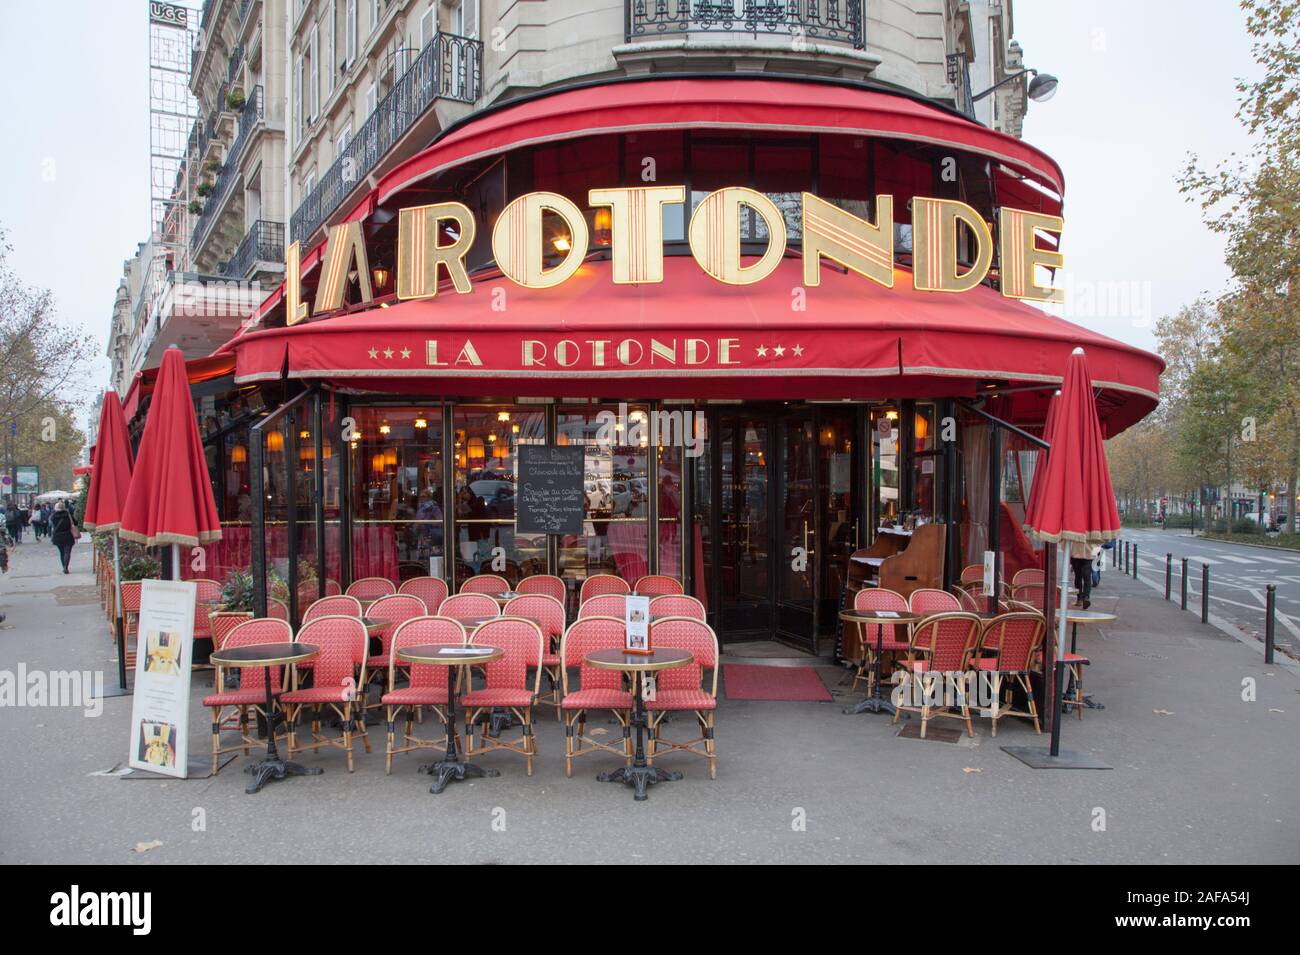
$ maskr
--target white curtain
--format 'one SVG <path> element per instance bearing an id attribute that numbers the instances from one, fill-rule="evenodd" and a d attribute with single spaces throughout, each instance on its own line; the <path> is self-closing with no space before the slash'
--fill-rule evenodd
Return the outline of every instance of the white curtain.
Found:
<path id="1" fill-rule="evenodd" d="M 980 424 L 963 427 L 962 440 L 962 454 L 967 514 L 968 519 L 964 560 L 964 565 L 982 564 L 984 552 L 988 545 L 988 519 L 989 425 Z"/>

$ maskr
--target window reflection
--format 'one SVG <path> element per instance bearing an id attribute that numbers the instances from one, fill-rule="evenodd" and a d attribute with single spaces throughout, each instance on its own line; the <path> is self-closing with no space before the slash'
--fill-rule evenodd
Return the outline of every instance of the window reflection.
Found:
<path id="1" fill-rule="evenodd" d="M 512 586 L 522 577 L 546 572 L 546 535 L 538 534 L 521 535 L 515 532 L 515 492 L 517 472 L 516 448 L 523 443 L 545 444 L 545 415 L 542 410 L 526 406 L 487 405 L 483 406 L 457 406 L 454 418 L 453 450 L 454 460 L 454 503 L 456 523 L 456 583 L 479 573 L 494 573 L 505 577 Z"/>
<path id="2" fill-rule="evenodd" d="M 351 413 L 357 424 L 351 447 L 352 475 L 352 580 L 379 576 L 396 582 L 419 575 L 443 576 L 442 418 L 439 405 L 419 407 L 354 407 Z"/>

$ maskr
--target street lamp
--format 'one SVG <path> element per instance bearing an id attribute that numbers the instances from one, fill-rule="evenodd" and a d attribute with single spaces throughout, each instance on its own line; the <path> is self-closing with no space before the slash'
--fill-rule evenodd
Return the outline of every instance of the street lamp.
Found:
<path id="1" fill-rule="evenodd" d="M 1032 74 L 1033 78 L 1029 83 L 1027 93 L 1029 98 L 1037 102 L 1045 102 L 1051 99 L 1055 94 L 1059 85 L 1059 79 L 1051 74 L 1040 72 L 1034 69 L 1026 69 L 1011 75 L 1005 78 L 982 92 L 972 97 L 971 103 L 976 102 L 990 94 L 1002 86 L 1028 74 Z"/>

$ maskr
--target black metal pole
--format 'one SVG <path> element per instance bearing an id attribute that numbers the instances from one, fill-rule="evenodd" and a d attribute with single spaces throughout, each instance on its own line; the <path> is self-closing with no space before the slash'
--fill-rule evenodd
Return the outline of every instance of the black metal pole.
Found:
<path id="1" fill-rule="evenodd" d="M 1138 551 L 1138 546 L 1135 542 L 1133 546 L 1132 559 L 1132 577 L 1136 580 L 1138 577 L 1138 562 L 1139 558 Z"/>
<path id="2" fill-rule="evenodd" d="M 1172 553 L 1166 553 L 1166 565 L 1164 598 L 1167 602 L 1171 596 L 1172 576 Z"/>
<path id="3" fill-rule="evenodd" d="M 997 424 L 990 424 L 989 445 L 988 529 L 989 541 L 989 549 L 993 552 L 994 562 L 992 584 L 992 592 L 986 596 L 988 613 L 996 613 L 1001 590 L 1000 531 L 1000 500 L 1002 477 L 1002 448 L 1001 433 Z"/>
<path id="4" fill-rule="evenodd" d="M 1208 623 L 1209 609 L 1209 564 L 1202 564 L 1202 571 L 1201 615 L 1201 623 L 1205 624 Z"/>
<path id="5" fill-rule="evenodd" d="M 1276 584 L 1269 584 L 1266 588 L 1265 642 L 1265 665 L 1274 665 L 1275 627 Z"/>
<path id="6" fill-rule="evenodd" d="M 1188 608 L 1188 559 L 1184 556 L 1181 560 L 1181 580 L 1180 603 L 1180 609 L 1186 611 Z"/>
<path id="7" fill-rule="evenodd" d="M 1044 562 L 1045 584 L 1043 592 L 1043 611 L 1046 627 L 1043 657 L 1044 662 L 1043 677 L 1044 696 L 1042 709 L 1048 733 L 1052 732 L 1058 721 L 1054 703 L 1057 694 L 1056 671 L 1055 663 L 1057 654 L 1056 635 L 1054 627 L 1057 587 L 1056 547 L 1049 543 L 1044 546 Z"/>

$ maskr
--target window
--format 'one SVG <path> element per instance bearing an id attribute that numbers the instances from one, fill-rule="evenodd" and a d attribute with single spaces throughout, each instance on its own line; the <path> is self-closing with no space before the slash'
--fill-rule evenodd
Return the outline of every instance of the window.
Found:
<path id="1" fill-rule="evenodd" d="M 346 126 L 340 131 L 335 140 L 335 157 L 337 158 L 342 156 L 352 138 L 352 126 L 350 121 Z"/>
<path id="2" fill-rule="evenodd" d="M 370 33 L 377 28 L 379 21 L 379 5 L 378 0 L 369 0 L 369 20 L 368 24 Z"/>
<path id="3" fill-rule="evenodd" d="M 336 23 L 337 15 L 335 0 L 329 0 L 326 9 L 326 44 L 324 60 L 325 92 L 327 96 L 333 92 L 336 80 Z"/>
<path id="4" fill-rule="evenodd" d="M 304 67 L 304 59 L 301 53 L 295 57 L 293 85 L 294 89 L 293 112 L 292 125 L 297 141 L 301 142 L 303 138 L 303 88 L 305 72 Z"/>
<path id="5" fill-rule="evenodd" d="M 420 24 L 419 43 L 419 47 L 422 51 L 433 38 L 437 31 L 436 29 L 435 10 L 432 4 L 421 17 Z"/>
<path id="6" fill-rule="evenodd" d="M 304 177 L 302 198 L 304 199 L 309 196 L 314 190 L 316 183 L 316 174 L 314 166 Z"/>
<path id="7" fill-rule="evenodd" d="M 357 13 L 356 0 L 346 0 L 344 29 L 345 37 L 345 66 L 350 69 L 356 58 L 357 37 Z"/>
<path id="8" fill-rule="evenodd" d="M 459 0 L 452 12 L 452 32 L 457 35 L 477 39 L 479 18 L 478 11 L 478 0 Z"/>
<path id="9" fill-rule="evenodd" d="M 313 25 L 308 36 L 306 74 L 307 89 L 308 123 L 314 122 L 317 117 L 319 109 L 319 39 L 317 26 Z"/>
<path id="10" fill-rule="evenodd" d="M 998 27 L 996 19 L 991 17 L 989 21 L 989 82 L 990 86 L 999 82 L 999 74 L 1005 72 L 998 41 Z M 991 105 L 991 125 L 996 128 L 999 120 L 999 96 L 996 92 L 989 97 Z"/>
<path id="11" fill-rule="evenodd" d="M 365 96 L 365 115 L 368 117 L 373 114 L 377 106 L 378 93 L 377 84 L 373 81 L 367 85 Z"/>

